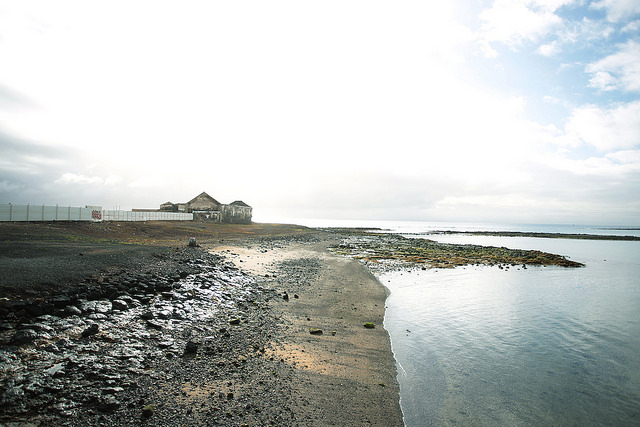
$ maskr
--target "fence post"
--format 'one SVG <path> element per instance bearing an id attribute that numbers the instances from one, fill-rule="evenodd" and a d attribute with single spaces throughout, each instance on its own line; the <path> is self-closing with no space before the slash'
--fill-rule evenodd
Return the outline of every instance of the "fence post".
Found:
<path id="1" fill-rule="evenodd" d="M 44 221 L 45 219 L 45 206 L 43 203 L 42 208 L 42 216 L 41 220 Z"/>
<path id="2" fill-rule="evenodd" d="M 9 219 L 10 217 L 9 221 L 11 222 L 13 220 L 12 217 L 12 212 L 13 208 L 12 210 L 13 205 L 11 203 L 9 204 L 10 208 L 10 215 Z"/>

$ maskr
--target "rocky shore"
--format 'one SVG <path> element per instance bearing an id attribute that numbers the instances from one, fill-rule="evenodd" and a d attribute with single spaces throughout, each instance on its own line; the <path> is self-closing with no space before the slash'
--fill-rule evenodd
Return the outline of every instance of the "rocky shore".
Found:
<path id="1" fill-rule="evenodd" d="M 3 300 L 2 309 L 0 365 L 3 393 L 0 402 L 3 408 L 1 422 L 26 422 L 45 425 L 121 425 L 141 421 L 153 425 L 212 424 L 293 424 L 287 378 L 293 373 L 268 354 L 275 342 L 277 322 L 268 302 L 277 296 L 276 292 L 257 285 L 253 279 L 219 257 L 198 250 L 183 255 L 184 264 L 193 272 L 179 271 L 170 276 L 140 274 L 109 277 L 103 284 L 86 289 L 71 288 L 43 304 L 30 300 L 14 301 Z"/>
<path id="2" fill-rule="evenodd" d="M 88 241 L 86 230 L 66 230 L 70 243 L 58 238 L 44 238 L 42 226 L 23 240 L 17 239 L 13 230 L 0 234 L 6 251 L 1 255 L 3 295 L 0 308 L 0 425 L 343 425 L 402 425 L 393 358 L 383 323 L 385 291 L 361 264 L 328 254 L 325 247 L 336 237 L 319 231 L 294 229 L 264 232 L 249 236 L 218 229 L 203 233 L 200 248 L 167 247 L 160 238 L 157 245 L 131 245 L 123 235 L 113 240 Z M 74 265 L 81 270 L 94 273 L 80 279 Z M 59 260 L 59 267 L 53 273 L 47 270 Z M 77 250 L 77 241 L 83 242 L 82 256 Z M 93 251 L 103 253 L 103 257 L 87 255 Z M 38 282 L 38 270 L 47 278 Z M 135 262 L 138 255 L 145 263 Z"/>
<path id="3" fill-rule="evenodd" d="M 408 238 L 396 234 L 380 233 L 373 230 L 340 230 L 344 236 L 340 243 L 329 248 L 334 253 L 349 257 L 366 263 L 371 270 L 382 271 L 389 269 L 409 269 L 452 268 L 468 265 L 480 265 L 495 266 L 506 269 L 512 267 L 525 268 L 529 265 L 534 265 L 570 267 L 583 267 L 583 264 L 568 259 L 564 256 L 533 250 L 525 250 L 464 244 L 454 244 L 440 243 L 422 238 Z"/>

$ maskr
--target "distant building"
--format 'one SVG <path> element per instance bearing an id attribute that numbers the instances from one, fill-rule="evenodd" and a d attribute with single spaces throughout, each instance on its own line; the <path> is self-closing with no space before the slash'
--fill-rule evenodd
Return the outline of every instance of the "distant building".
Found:
<path id="1" fill-rule="evenodd" d="M 252 207 L 241 201 L 235 201 L 229 205 L 220 203 L 205 192 L 203 192 L 188 202 L 184 203 L 173 203 L 169 201 L 160 205 L 160 211 L 194 213 L 194 220 L 204 220 L 222 223 L 249 224 L 252 222 Z"/>

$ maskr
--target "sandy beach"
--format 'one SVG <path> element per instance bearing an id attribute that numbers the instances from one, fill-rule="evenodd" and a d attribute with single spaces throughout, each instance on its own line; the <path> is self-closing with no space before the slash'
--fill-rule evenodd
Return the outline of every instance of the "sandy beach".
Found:
<path id="1" fill-rule="evenodd" d="M 294 403 L 295 411 L 310 425 L 402 425 L 397 395 L 396 370 L 387 333 L 383 328 L 385 289 L 369 271 L 360 263 L 330 254 L 326 248 L 334 242 L 335 236 L 328 236 L 313 244 L 294 244 L 281 248 L 266 250 L 259 247 L 214 247 L 214 252 L 221 251 L 229 253 L 235 265 L 258 276 L 265 277 L 265 282 L 275 286 L 283 297 L 276 305 L 281 317 L 285 339 L 273 349 L 274 356 L 296 368 L 292 386 L 300 399 Z M 365 323 L 372 323 L 375 328 L 364 328 Z"/>
<path id="2" fill-rule="evenodd" d="M 0 338 L 1 422 L 22 425 L 118 425 L 137 422 L 153 425 L 402 425 L 395 363 L 383 322 L 386 290 L 360 262 L 329 253 L 326 248 L 336 242 L 337 235 L 303 227 L 278 225 L 232 226 L 192 224 L 0 224 L 3 299 Z M 197 236 L 199 248 L 186 248 L 189 235 Z"/>

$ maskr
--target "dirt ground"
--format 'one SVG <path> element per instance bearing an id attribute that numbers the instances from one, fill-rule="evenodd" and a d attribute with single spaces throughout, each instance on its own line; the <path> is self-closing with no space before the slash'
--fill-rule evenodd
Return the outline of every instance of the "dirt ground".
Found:
<path id="1" fill-rule="evenodd" d="M 210 245 L 233 241 L 237 242 L 282 236 L 294 237 L 314 232 L 307 228 L 293 225 L 267 224 L 238 225 L 205 223 L 189 221 L 152 221 L 148 222 L 30 222 L 0 223 L 0 292 L 5 296 L 19 294 L 37 294 L 56 291 L 66 286 L 88 279 L 99 280 L 101 276 L 112 274 L 122 271 L 135 272 L 153 272 L 160 273 L 178 268 L 171 256 L 174 250 L 186 247 L 190 237 L 195 237 L 198 245 Z"/>

